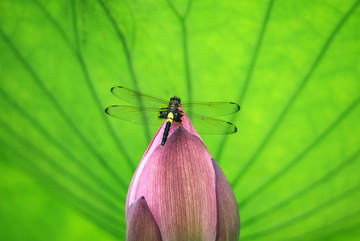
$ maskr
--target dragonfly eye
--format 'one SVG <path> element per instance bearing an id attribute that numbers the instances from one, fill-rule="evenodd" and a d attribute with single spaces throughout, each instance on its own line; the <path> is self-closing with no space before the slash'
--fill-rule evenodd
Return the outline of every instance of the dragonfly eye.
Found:
<path id="1" fill-rule="evenodd" d="M 180 105 L 181 101 L 180 97 L 174 96 L 170 98 L 170 101 L 175 101 L 179 103 Z"/>

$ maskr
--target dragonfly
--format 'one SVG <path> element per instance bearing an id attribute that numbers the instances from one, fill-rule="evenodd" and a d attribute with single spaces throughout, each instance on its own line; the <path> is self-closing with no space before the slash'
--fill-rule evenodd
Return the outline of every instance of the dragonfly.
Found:
<path id="1" fill-rule="evenodd" d="M 194 125 L 200 134 L 213 134 L 217 135 L 232 134 L 237 132 L 237 127 L 232 123 L 219 119 L 213 117 L 223 116 L 235 113 L 240 110 L 240 106 L 233 102 L 198 102 L 194 101 L 188 102 L 182 102 L 180 97 L 176 96 L 171 97 L 169 101 L 159 97 L 147 94 L 122 86 L 116 86 L 111 88 L 112 94 L 132 105 L 113 105 L 106 108 L 105 111 L 108 115 L 115 117 L 122 120 L 129 121 L 135 124 L 158 124 L 166 120 L 166 123 L 162 138 L 161 146 L 165 145 L 172 123 L 175 122 L 181 123 L 185 113 L 178 108 L 181 107 L 186 111 L 186 114 Z"/>

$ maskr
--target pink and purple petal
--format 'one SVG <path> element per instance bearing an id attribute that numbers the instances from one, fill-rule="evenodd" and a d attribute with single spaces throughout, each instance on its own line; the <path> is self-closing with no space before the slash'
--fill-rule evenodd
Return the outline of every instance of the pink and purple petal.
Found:
<path id="1" fill-rule="evenodd" d="M 131 182 L 129 188 L 126 201 L 126 212 L 127 214 L 127 210 L 131 203 L 135 201 L 136 199 L 134 191 L 135 189 L 137 189 L 132 187 L 137 187 L 139 179 L 139 178 L 142 174 L 143 169 L 154 150 L 160 146 L 166 122 L 166 120 L 161 126 L 155 135 L 149 146 L 143 156 L 135 172 Z M 200 135 L 198 134 L 185 112 L 184 111 L 184 116 L 182 117 L 182 121 L 181 125 L 188 131 L 194 135 L 201 139 Z M 168 139 L 173 134 L 175 130 L 180 124 L 176 122 L 173 122 L 173 123 L 170 130 Z M 178 107 L 180 111 L 183 111 L 182 107 Z"/>
<path id="2" fill-rule="evenodd" d="M 162 241 L 161 235 L 159 229 L 153 216 L 148 206 L 144 197 L 139 197 L 129 208 L 127 216 L 127 222 L 126 241 Z"/>
<path id="3" fill-rule="evenodd" d="M 189 132 L 183 127 L 179 125 L 171 135 L 163 147 L 158 146 L 152 153 L 143 169 L 138 181 L 137 186 L 132 186 L 135 197 L 145 196 L 150 209 L 159 227 L 162 237 L 164 241 L 188 241 L 192 240 L 197 241 L 202 241 L 215 240 L 216 234 L 216 222 L 217 218 L 215 184 L 215 173 L 211 160 L 211 156 L 203 142 L 199 137 Z"/>
<path id="4" fill-rule="evenodd" d="M 217 207 L 217 234 L 216 241 L 237 241 L 239 237 L 240 229 L 240 221 L 239 212 L 236 200 L 232 189 L 226 177 L 220 167 L 213 158 L 212 161 L 214 167 L 216 179 L 216 185 Z"/>

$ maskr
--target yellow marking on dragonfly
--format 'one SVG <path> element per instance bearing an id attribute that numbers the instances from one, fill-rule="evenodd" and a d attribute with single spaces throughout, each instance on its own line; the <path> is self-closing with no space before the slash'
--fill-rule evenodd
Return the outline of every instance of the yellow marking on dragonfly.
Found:
<path id="1" fill-rule="evenodd" d="M 172 122 L 174 118 L 174 114 L 171 112 L 170 111 L 167 117 L 167 122 L 173 123 Z"/>

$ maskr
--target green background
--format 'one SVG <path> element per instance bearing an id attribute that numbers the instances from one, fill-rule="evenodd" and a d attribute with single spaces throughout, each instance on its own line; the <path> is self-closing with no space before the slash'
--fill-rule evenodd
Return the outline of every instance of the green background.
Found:
<path id="1" fill-rule="evenodd" d="M 110 93 L 111 86 L 121 85 L 166 98 L 177 94 L 185 100 L 236 101 L 243 107 L 239 113 L 223 118 L 236 123 L 239 133 L 226 136 L 203 136 L 204 141 L 232 184 L 238 202 L 242 224 L 240 240 L 358 240 L 360 233 L 360 160 L 359 156 L 360 130 L 359 126 L 360 108 L 360 13 L 359 0 L 320 0 L 194 1 L 86 0 L 51 1 L 39 0 L 1 0 L 0 6 L 0 240 L 125 240 L 124 201 L 132 174 L 158 127 L 137 126 L 106 116 L 104 110 L 107 105 L 125 104 Z"/>

